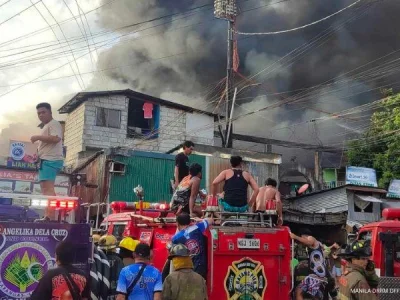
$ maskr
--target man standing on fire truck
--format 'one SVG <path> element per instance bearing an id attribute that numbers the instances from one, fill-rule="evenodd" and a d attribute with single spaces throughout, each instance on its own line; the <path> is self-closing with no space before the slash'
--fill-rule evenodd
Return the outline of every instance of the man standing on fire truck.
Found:
<path id="1" fill-rule="evenodd" d="M 50 103 L 40 103 L 36 106 L 38 118 L 41 122 L 42 128 L 41 134 L 32 136 L 31 141 L 32 143 L 39 142 L 38 147 L 38 179 L 40 183 L 41 191 L 43 195 L 52 196 L 56 196 L 54 185 L 57 175 L 63 167 L 64 161 L 62 141 L 62 128 L 60 123 L 53 119 L 51 107 Z M 49 209 L 46 209 L 44 219 L 42 220 L 50 220 L 53 216 L 50 215 Z"/>
<path id="2" fill-rule="evenodd" d="M 190 141 L 185 141 L 183 144 L 183 152 L 180 153 L 176 155 L 175 159 L 174 178 L 174 187 L 177 188 L 182 179 L 189 175 L 189 160 L 188 156 L 191 154 L 194 149 L 194 143 Z"/>

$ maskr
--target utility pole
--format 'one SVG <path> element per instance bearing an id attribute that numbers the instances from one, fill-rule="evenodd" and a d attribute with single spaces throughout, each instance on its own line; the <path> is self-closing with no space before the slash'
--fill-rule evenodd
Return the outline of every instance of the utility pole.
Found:
<path id="1" fill-rule="evenodd" d="M 232 135 L 233 127 L 232 123 L 229 127 L 230 122 L 228 121 L 233 117 L 230 115 L 232 110 L 233 88 L 234 84 L 233 79 L 233 57 L 234 53 L 233 46 L 233 38 L 234 34 L 233 32 L 235 19 L 237 15 L 237 11 L 236 0 L 214 0 L 214 13 L 215 17 L 220 19 L 227 20 L 228 24 L 227 52 L 227 68 L 226 87 L 225 94 L 226 98 L 225 117 L 226 121 L 225 138 L 225 143 L 224 147 L 228 148 L 232 148 Z"/>

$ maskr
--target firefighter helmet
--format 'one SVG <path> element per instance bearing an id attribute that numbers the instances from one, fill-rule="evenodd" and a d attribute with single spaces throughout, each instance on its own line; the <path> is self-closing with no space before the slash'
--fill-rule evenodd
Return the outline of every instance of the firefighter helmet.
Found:
<path id="1" fill-rule="evenodd" d="M 128 237 L 124 237 L 119 244 L 119 247 L 134 252 L 136 247 L 140 242 L 137 240 L 132 239 L 134 238 Z"/>
<path id="2" fill-rule="evenodd" d="M 99 243 L 99 248 L 103 250 L 109 250 L 116 249 L 117 245 L 117 240 L 115 236 L 111 235 L 104 235 L 100 238 Z"/>
<path id="3" fill-rule="evenodd" d="M 347 257 L 345 258 L 364 257 L 370 257 L 372 254 L 372 252 L 368 242 L 361 240 L 356 240 L 347 246 L 343 252 L 338 254 L 338 256 Z"/>
<path id="4" fill-rule="evenodd" d="M 171 259 L 175 257 L 191 257 L 190 252 L 186 246 L 182 244 L 176 244 L 178 245 L 173 245 L 169 251 L 169 257 L 167 258 Z"/>
<path id="5" fill-rule="evenodd" d="M 93 234 L 92 237 L 93 242 L 96 244 L 98 244 L 101 237 L 99 234 Z"/>

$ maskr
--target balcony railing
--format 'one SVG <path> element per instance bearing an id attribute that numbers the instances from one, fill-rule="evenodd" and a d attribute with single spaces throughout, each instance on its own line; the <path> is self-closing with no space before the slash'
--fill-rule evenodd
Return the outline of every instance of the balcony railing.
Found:
<path id="1" fill-rule="evenodd" d="M 324 184 L 323 188 L 325 189 L 329 189 L 338 187 L 346 185 L 344 181 L 332 181 L 330 182 L 324 182 Z"/>

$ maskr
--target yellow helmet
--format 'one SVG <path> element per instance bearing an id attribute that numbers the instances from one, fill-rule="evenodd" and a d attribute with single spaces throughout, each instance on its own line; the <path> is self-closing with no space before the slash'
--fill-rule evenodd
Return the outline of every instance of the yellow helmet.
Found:
<path id="1" fill-rule="evenodd" d="M 134 252 L 136 248 L 136 247 L 140 242 L 138 240 L 134 240 L 134 239 L 130 237 L 126 237 L 122 239 L 119 245 L 120 248 L 124 248 L 130 251 Z"/>
<path id="2" fill-rule="evenodd" d="M 115 236 L 106 234 L 108 235 L 103 235 L 99 240 L 99 248 L 103 250 L 109 250 L 116 249 L 117 245 L 117 240 Z"/>
<path id="3" fill-rule="evenodd" d="M 95 243 L 99 243 L 99 241 L 101 237 L 99 234 L 93 234 L 92 237 L 93 242 Z"/>

